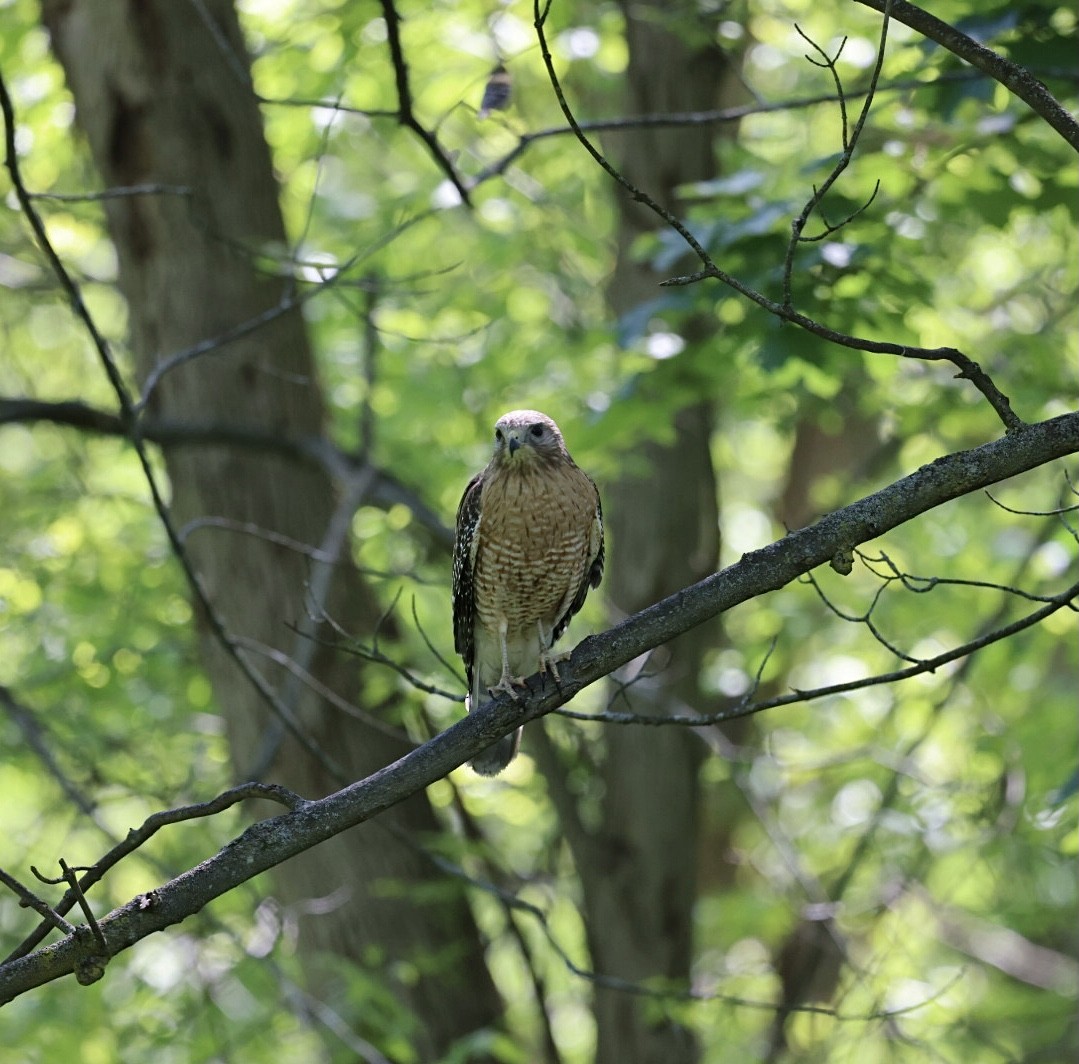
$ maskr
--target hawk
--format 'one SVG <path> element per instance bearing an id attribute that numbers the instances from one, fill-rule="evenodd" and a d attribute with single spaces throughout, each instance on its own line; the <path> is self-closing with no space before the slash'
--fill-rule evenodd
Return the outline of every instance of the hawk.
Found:
<path id="1" fill-rule="evenodd" d="M 508 692 L 514 699 L 526 676 L 549 669 L 558 679 L 557 662 L 569 656 L 550 649 L 584 603 L 588 590 L 600 584 L 604 563 L 602 512 L 598 490 L 593 480 L 573 462 L 555 422 L 536 410 L 514 410 L 495 422 L 493 455 L 485 469 L 469 481 L 457 510 L 453 559 L 453 613 L 455 648 L 463 659 L 468 682 L 467 709 L 472 711 L 489 695 Z M 473 759 L 472 766 L 479 774 L 493 776 L 505 768 L 518 751 L 521 728 Z"/>

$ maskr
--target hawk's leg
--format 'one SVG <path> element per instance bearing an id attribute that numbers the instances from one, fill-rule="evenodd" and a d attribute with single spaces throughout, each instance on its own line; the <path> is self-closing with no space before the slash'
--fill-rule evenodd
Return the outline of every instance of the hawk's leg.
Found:
<path id="1" fill-rule="evenodd" d="M 572 655 L 572 651 L 566 650 L 558 652 L 552 651 L 551 646 L 553 641 L 551 630 L 546 630 L 541 620 L 537 620 L 537 625 L 541 648 L 539 666 L 542 673 L 550 671 L 557 683 L 561 678 L 556 663 L 568 660 Z"/>
<path id="2" fill-rule="evenodd" d="M 514 702 L 520 701 L 515 687 L 527 687 L 524 676 L 513 676 L 509 663 L 507 643 L 507 634 L 508 624 L 504 619 L 499 626 L 499 636 L 502 664 L 502 672 L 499 680 L 495 685 L 488 688 L 490 695 L 495 698 L 501 692 L 508 693 Z"/>

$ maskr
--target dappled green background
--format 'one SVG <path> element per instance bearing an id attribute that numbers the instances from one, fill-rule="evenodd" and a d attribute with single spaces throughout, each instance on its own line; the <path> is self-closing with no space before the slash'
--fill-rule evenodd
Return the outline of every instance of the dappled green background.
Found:
<path id="1" fill-rule="evenodd" d="M 1002 429 L 986 402 L 948 366 L 841 350 L 777 322 L 714 283 L 657 291 L 654 304 L 614 322 L 602 298 L 615 255 L 612 185 L 569 135 L 543 136 L 474 190 L 474 210 L 463 209 L 420 142 L 391 118 L 311 105 L 320 99 L 369 112 L 397 107 L 383 24 L 371 4 L 251 1 L 241 5 L 301 287 L 355 258 L 346 280 L 306 304 L 338 444 L 356 447 L 365 403 L 374 414 L 374 456 L 450 523 L 465 479 L 485 462 L 492 419 L 511 406 L 539 407 L 558 419 L 576 458 L 603 483 L 641 436 L 668 437 L 672 413 L 699 394 L 722 399 L 713 452 L 720 477 L 724 563 L 784 534 L 780 510 L 797 426 L 809 421 L 832 435 L 863 418 L 865 459 L 813 482 L 810 517 L 855 499 L 942 454 L 996 438 Z M 800 1060 L 1061 1061 L 1075 1056 L 1076 623 L 1070 611 L 929 676 L 762 713 L 739 747 L 714 745 L 707 762 L 694 989 L 705 1001 L 658 995 L 653 1003 L 696 1028 L 708 1062 L 750 1059 L 771 1014 L 721 997 L 770 1001 L 778 994 L 772 954 L 816 889 L 849 877 L 836 919 L 858 971 L 844 974 L 834 1016 L 803 1014 L 791 1023 L 792 1050 Z M 231 784 L 222 724 L 194 655 L 191 609 L 132 452 L 121 443 L 44 425 L 0 427 L 0 680 L 33 717 L 0 716 L 0 865 L 29 883 L 29 865 L 88 864 L 152 811 L 210 797 Z M 823 207 L 833 223 L 877 197 L 848 227 L 797 252 L 794 292 L 798 307 L 839 331 L 925 347 L 954 346 L 980 361 L 1028 422 L 1072 409 L 1077 391 L 1075 164 L 1062 140 L 1021 103 L 908 30 L 893 24 L 881 90 L 858 155 Z M 351 972 L 338 999 L 320 1002 L 302 988 L 290 922 L 259 881 L 127 953 L 90 989 L 65 979 L 20 998 L 2 1012 L 0 1046 L 26 1061 L 349 1061 L 361 1051 L 350 1028 L 407 1060 L 409 1022 L 381 987 Z M 719 695 L 738 697 L 759 677 L 765 695 L 856 679 L 901 667 L 901 654 L 929 657 L 1036 608 L 1026 597 L 1056 594 L 1076 577 L 1075 518 L 1009 513 L 981 494 L 957 501 L 863 549 L 937 585 L 888 583 L 871 615 L 884 643 L 801 583 L 731 611 L 704 680 Z M 430 788 L 448 830 L 426 844 L 477 877 L 493 864 L 537 912 L 513 917 L 543 968 L 554 1032 L 567 1062 L 590 1059 L 589 983 L 566 963 L 589 968 L 573 870 L 541 777 L 525 755 L 494 783 L 456 772 L 459 798 L 485 829 L 481 843 L 462 837 L 449 783 Z M 534 41 L 529 4 L 499 6 L 495 30 L 516 84 L 513 108 L 481 122 L 474 113 L 496 52 L 486 4 L 402 5 L 416 108 L 469 178 L 484 174 L 530 133 L 563 126 Z M 750 115 L 723 156 L 723 179 L 695 190 L 692 229 L 724 269 L 777 299 L 790 222 L 842 147 L 835 103 Z M 0 215 L 0 392 L 112 407 L 112 395 L 90 345 L 33 249 L 17 212 Z M 731 6 L 727 43 L 747 43 L 746 102 L 796 100 L 832 91 L 793 23 L 825 48 L 849 36 L 838 70 L 851 87 L 865 84 L 880 17 L 855 5 L 763 2 Z M 403 622 L 402 658 L 415 675 L 456 692 L 461 687 L 427 645 L 452 659 L 448 553 L 402 506 L 357 513 L 355 554 Z M 99 188 L 72 126 L 73 110 L 30 2 L 4 4 L 0 64 L 19 109 L 18 144 L 27 185 L 38 193 L 81 193 Z M 555 3 L 551 12 L 558 65 L 580 119 L 618 116 L 625 54 L 617 5 Z M 1063 5 L 932 6 L 1035 71 L 1075 106 L 1075 13 Z M 39 200 L 51 236 L 125 367 L 125 314 L 98 203 Z M 208 856 L 247 822 L 238 811 L 164 831 L 94 889 L 102 913 Z M 508 1062 L 532 1060 L 538 1024 L 529 976 L 499 902 L 478 888 L 473 898 L 513 1034 L 495 1044 Z M 887 561 L 819 575 L 819 590 L 842 612 L 862 616 L 876 600 Z M 1015 510 L 1048 511 L 1074 500 L 1060 464 L 1003 485 L 993 494 Z M 407 721 L 418 739 L 460 717 L 460 703 L 418 694 L 390 673 L 407 698 Z M 602 744 L 602 725 L 553 719 L 550 731 L 565 750 Z M 10 896 L 0 897 L 0 953 L 17 944 L 33 924 Z M 680 240 L 664 232 L 634 250 L 677 274 Z M 367 373 L 363 320 L 371 298 L 358 279 L 376 279 L 377 350 Z M 729 852 L 709 850 L 709 821 L 738 817 Z M 700 315 L 719 326 L 706 344 L 684 344 L 683 323 Z M 579 636 L 605 623 L 601 602 L 591 601 L 573 630 Z M 596 783 L 581 765 L 568 784 L 586 803 Z M 576 710 L 605 708 L 599 687 L 575 700 Z M 267 269 L 282 269 L 284 248 L 262 248 Z M 890 1021 L 865 1017 L 921 1004 Z M 741 804 L 717 800 L 733 780 Z"/>

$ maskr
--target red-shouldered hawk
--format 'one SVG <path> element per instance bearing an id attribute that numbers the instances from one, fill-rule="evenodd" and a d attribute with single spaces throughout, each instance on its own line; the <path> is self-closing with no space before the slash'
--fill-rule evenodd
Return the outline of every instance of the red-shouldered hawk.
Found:
<path id="1" fill-rule="evenodd" d="M 569 656 L 552 653 L 551 648 L 584 603 L 589 588 L 600 585 L 604 562 L 602 512 L 598 490 L 593 480 L 572 461 L 555 421 L 535 410 L 516 410 L 502 416 L 495 425 L 494 453 L 486 468 L 469 481 L 458 508 L 453 558 L 453 609 L 455 648 L 464 661 L 468 683 L 467 707 L 471 712 L 489 693 L 508 692 L 514 699 L 526 676 L 549 669 L 558 677 L 557 662 Z M 507 766 L 519 749 L 520 728 L 473 759 L 472 768 L 482 775 L 495 775 Z"/>

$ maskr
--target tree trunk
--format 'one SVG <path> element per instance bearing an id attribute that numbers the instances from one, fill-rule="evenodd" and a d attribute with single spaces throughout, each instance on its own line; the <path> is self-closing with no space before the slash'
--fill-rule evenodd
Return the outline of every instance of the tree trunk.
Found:
<path id="1" fill-rule="evenodd" d="M 279 304 L 285 283 L 257 269 L 256 256 L 286 247 L 277 189 L 235 12 L 228 0 L 207 0 L 199 5 L 166 0 L 45 0 L 42 15 L 67 78 L 95 162 L 108 186 L 159 184 L 188 187 L 189 195 L 141 195 L 110 199 L 106 205 L 140 382 L 168 355 L 219 335 Z M 383 886 L 421 884 L 437 875 L 424 856 L 392 836 L 383 823 L 410 838 L 439 828 L 423 796 L 386 813 L 379 823 L 355 830 L 282 867 L 276 881 L 282 896 L 300 915 L 301 940 L 307 950 L 326 949 L 385 971 L 423 957 L 424 977 L 394 987 L 401 1003 L 420 1020 L 414 1048 L 421 1060 L 436 1058 L 454 1039 L 494 1021 L 500 1010 L 465 897 L 443 881 L 438 900 L 422 904 Z M 294 310 L 165 374 L 152 396 L 152 413 L 168 420 L 255 428 L 297 436 L 322 432 L 325 412 L 303 320 Z M 287 655 L 308 654 L 307 670 L 348 701 L 364 701 L 363 677 L 353 660 L 312 648 L 289 628 L 307 623 L 307 594 L 321 576 L 304 555 L 269 540 L 218 527 L 193 531 L 186 544 L 209 599 L 233 636 Z M 323 544 L 338 504 L 329 476 L 277 456 L 224 446 L 169 449 L 165 454 L 177 527 L 206 516 L 246 523 L 310 547 Z M 307 796 L 322 795 L 340 785 L 333 772 L 284 730 L 200 616 L 201 649 L 229 735 L 236 774 L 242 778 L 269 764 L 268 776 Z M 352 778 L 360 778 L 402 755 L 406 743 L 344 716 L 255 652 L 246 657 L 295 711 L 307 733 Z M 343 564 L 334 569 L 325 606 L 349 631 L 370 636 L 381 610 L 355 570 Z M 445 958 L 444 970 L 432 971 L 431 957 Z M 329 896 L 333 901 L 320 906 L 302 903 Z"/>
<path id="2" fill-rule="evenodd" d="M 637 982 L 669 980 L 683 987 L 690 977 L 693 908 L 696 892 L 699 738 L 685 729 L 610 727 L 606 734 L 600 858 L 584 881 L 590 946 L 597 972 Z M 629 614 L 714 571 L 719 561 L 717 487 L 710 455 L 713 418 L 712 401 L 704 398 L 675 415 L 672 443 L 644 443 L 626 465 L 647 470 L 643 475 L 627 475 L 607 488 L 605 495 L 611 546 L 609 596 L 619 611 Z M 712 20 L 698 19 L 691 5 L 624 3 L 629 54 L 629 115 L 690 111 L 722 106 L 729 84 L 731 65 L 715 44 L 716 28 Z M 678 129 L 639 128 L 617 136 L 618 164 L 630 181 L 677 214 L 676 186 L 715 175 L 715 130 L 697 127 Z M 680 1064 L 697 1060 L 697 1048 L 689 1031 L 664 1018 L 651 1002 L 617 990 L 597 987 L 598 1064 Z M 641 714 L 666 714 L 680 702 L 704 709 L 697 682 L 703 652 L 720 637 L 717 624 L 692 631 L 654 656 L 648 668 L 657 675 L 629 690 L 631 709 Z M 652 213 L 620 192 L 619 257 L 608 298 L 618 316 L 658 296 L 660 276 L 634 259 L 630 250 L 637 237 L 660 224 Z M 663 365 L 644 386 L 660 390 L 685 371 L 678 357 Z M 688 335 L 687 360 L 704 335 Z"/>

